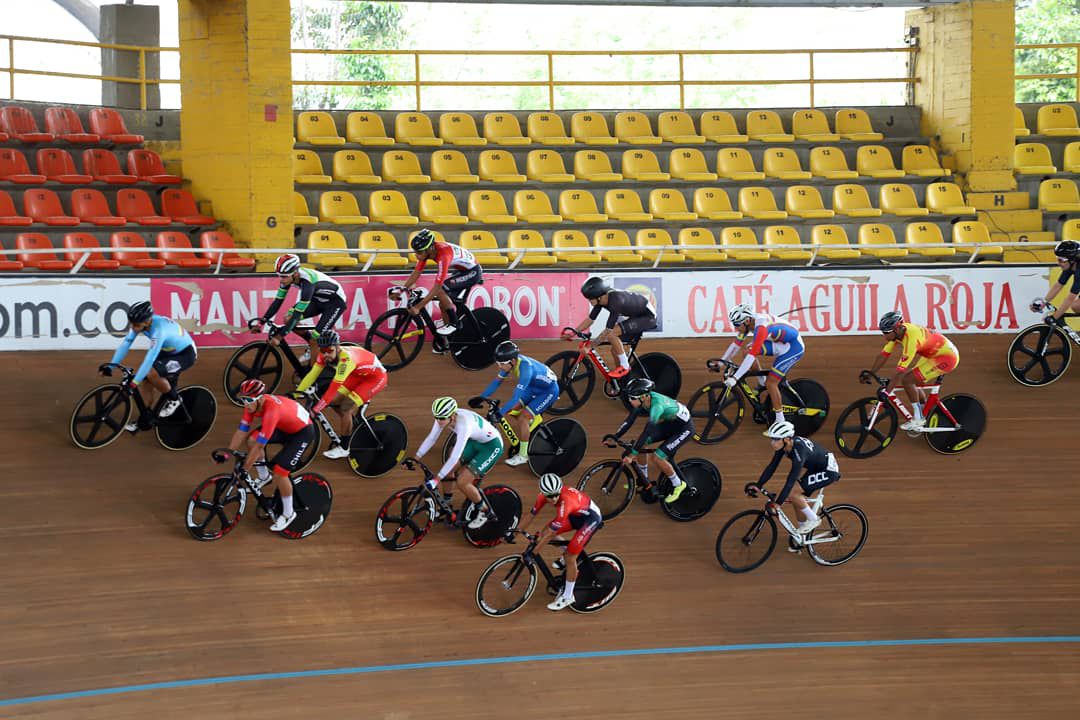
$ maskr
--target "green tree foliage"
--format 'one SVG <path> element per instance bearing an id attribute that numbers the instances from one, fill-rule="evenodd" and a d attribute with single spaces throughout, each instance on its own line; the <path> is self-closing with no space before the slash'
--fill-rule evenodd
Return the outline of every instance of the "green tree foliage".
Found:
<path id="1" fill-rule="evenodd" d="M 1080 41 L 1080 0 L 1021 0 L 1017 3 L 1016 22 L 1016 44 L 1038 44 L 1072 42 Z M 1045 49 L 1018 50 L 1016 56 L 1016 75 L 1066 73 L 1075 74 L 1077 70 L 1077 58 L 1076 49 L 1068 48 L 1063 50 Z M 1016 81 L 1016 102 L 1048 102 L 1075 101 L 1077 97 L 1076 79 L 1042 79 Z"/>

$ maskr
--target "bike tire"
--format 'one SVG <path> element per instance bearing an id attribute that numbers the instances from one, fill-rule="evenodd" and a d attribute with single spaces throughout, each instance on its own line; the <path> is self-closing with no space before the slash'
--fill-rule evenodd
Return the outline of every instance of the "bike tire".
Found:
<path id="1" fill-rule="evenodd" d="M 571 418 L 558 418 L 542 424 L 533 431 L 528 448 L 528 463 L 534 474 L 538 476 L 548 473 L 554 473 L 561 476 L 569 475 L 579 465 L 587 450 L 588 442 L 584 427 L 577 421 Z"/>
<path id="2" fill-rule="evenodd" d="M 370 431 L 367 425 L 361 424 L 355 429 L 350 439 L 348 462 L 353 472 L 362 477 L 373 478 L 382 476 L 398 465 L 404 457 L 408 441 L 407 428 L 399 418 L 393 415 L 382 413 L 369 417 Z"/>
<path id="3" fill-rule="evenodd" d="M 630 365 L 630 372 L 619 382 L 624 389 L 635 377 L 647 377 L 655 382 L 655 392 L 677 400 L 681 388 L 682 376 L 681 369 L 676 361 L 671 357 L 663 353 L 651 352 L 639 356 L 635 355 Z M 628 412 L 631 408 L 629 399 L 623 394 L 619 396 Z"/>
<path id="4" fill-rule="evenodd" d="M 485 369 L 494 363 L 494 349 L 499 343 L 510 339 L 510 323 L 501 311 L 491 307 L 481 307 L 470 311 L 476 323 L 475 328 L 466 317 L 459 318 L 459 328 L 449 336 L 448 343 L 450 354 L 455 363 L 464 370 L 474 371 Z"/>
<path id="5" fill-rule="evenodd" d="M 812 559 L 820 565 L 833 566 L 844 564 L 856 556 L 864 546 L 868 535 L 868 521 L 863 511 L 856 506 L 849 504 L 837 504 L 826 508 L 821 512 L 823 524 L 811 534 L 811 542 L 804 545 Z M 855 537 L 855 544 L 851 549 L 842 551 L 834 555 L 828 551 L 840 545 L 839 538 L 850 537 Z M 818 538 L 838 538 L 836 542 L 821 542 Z"/>
<path id="6" fill-rule="evenodd" d="M 554 404 L 545 412 L 557 416 L 567 415 L 580 409 L 589 399 L 594 389 L 596 381 L 596 371 L 588 356 L 575 351 L 563 351 L 548 358 L 545 363 L 556 374 L 560 393 Z"/>
<path id="7" fill-rule="evenodd" d="M 726 571 L 737 574 L 752 571 L 766 562 L 775 549 L 778 533 L 775 520 L 762 510 L 746 510 L 735 515 L 724 525 L 717 536 L 716 547 L 716 557 L 720 564 Z M 739 562 L 740 555 L 745 556 L 748 560 Z M 761 537 L 763 530 L 766 536 Z"/>
<path id="8" fill-rule="evenodd" d="M 579 575 L 574 591 L 574 601 L 569 607 L 575 612 L 585 614 L 597 612 L 611 604 L 619 594 L 625 582 L 625 567 L 619 556 L 609 552 L 598 552 L 589 556 L 593 570 L 588 569 L 589 565 L 579 556 Z"/>
<path id="9" fill-rule="evenodd" d="M 157 419 L 155 426 L 155 433 L 160 444 L 168 450 L 177 451 L 187 450 L 201 442 L 211 431 L 216 421 L 217 400 L 210 390 L 202 386 L 187 386 L 177 390 L 182 404 L 170 417 Z M 179 416 L 186 412 L 186 422 L 181 422 Z"/>
<path id="10" fill-rule="evenodd" d="M 279 533 L 281 537 L 292 540 L 302 539 L 311 536 L 323 526 L 331 511 L 333 495 L 330 483 L 321 475 L 314 473 L 305 473 L 292 478 L 295 511 L 296 517 L 291 524 Z"/>
<path id="11" fill-rule="evenodd" d="M 422 349 L 426 335 L 426 327 L 421 317 L 411 315 L 406 309 L 396 308 L 379 315 L 372 323 L 364 342 L 364 347 L 376 355 L 388 372 L 393 372 L 406 366 L 416 358 Z"/>
<path id="12" fill-rule="evenodd" d="M 936 432 L 924 433 L 928 445 L 934 450 L 942 454 L 951 455 L 966 451 L 975 444 L 985 431 L 987 420 L 986 409 L 976 397 L 966 394 L 954 394 L 941 399 L 941 403 L 947 408 L 960 425 L 960 429 L 953 432 Z M 953 427 L 952 423 L 940 408 L 935 408 L 926 419 L 926 428 Z"/>
<path id="13" fill-rule="evenodd" d="M 233 405 L 241 406 L 237 394 L 243 381 L 252 378 L 262 379 L 269 393 L 275 392 L 283 376 L 284 360 L 279 349 L 263 339 L 248 343 L 234 352 L 225 366 L 223 374 L 223 389 L 226 396 Z"/>
<path id="14" fill-rule="evenodd" d="M 790 388 L 784 388 L 782 392 L 783 410 L 787 419 L 791 421 L 795 428 L 796 434 L 805 437 L 809 437 L 819 430 L 826 422 L 830 406 L 828 394 L 823 385 L 815 380 L 807 378 L 799 378 L 790 382 Z"/>
<path id="15" fill-rule="evenodd" d="M 875 456 L 883 451 L 890 445 L 896 434 L 899 424 L 897 412 L 891 405 L 881 402 L 875 397 L 866 397 L 851 403 L 838 417 L 834 435 L 839 449 L 845 456 L 857 459 L 863 459 Z M 866 429 L 875 406 L 880 402 L 881 408 L 873 427 Z"/>
<path id="16" fill-rule="evenodd" d="M 687 406 L 697 427 L 701 419 L 705 420 L 702 430 L 694 433 L 693 438 L 699 444 L 710 445 L 719 443 L 731 436 L 740 425 L 745 414 L 745 401 L 741 392 L 728 388 L 723 383 L 706 385 L 696 390 Z"/>
<path id="17" fill-rule="evenodd" d="M 233 530 L 239 522 L 246 507 L 247 489 L 235 483 L 231 475 L 223 474 L 207 478 L 195 488 L 188 501 L 186 515 L 186 528 L 193 538 L 202 541 L 212 541 L 220 539 Z M 209 492 L 209 498 L 205 497 Z"/>
<path id="18" fill-rule="evenodd" d="M 1018 333 L 1010 345 L 1007 357 L 1007 365 L 1011 376 L 1016 382 L 1029 387 L 1043 387 L 1053 383 L 1063 375 L 1071 363 L 1072 343 L 1059 328 L 1040 323 L 1026 328 Z"/>
<path id="19" fill-rule="evenodd" d="M 522 502 L 518 493 L 509 486 L 496 484 L 485 487 L 482 491 L 488 503 L 495 512 L 498 519 L 494 521 L 490 520 L 481 527 L 472 529 L 467 526 L 474 518 L 480 507 L 470 501 L 466 503 L 461 512 L 464 524 L 463 533 L 466 541 L 475 547 L 492 547 L 503 542 L 508 532 L 517 527 L 522 515 Z"/>
<path id="20" fill-rule="evenodd" d="M 679 475 L 689 485 L 674 503 L 660 502 L 665 514 L 672 519 L 681 522 L 690 522 L 701 518 L 711 511 L 720 496 L 722 488 L 722 478 L 720 472 L 712 462 L 702 458 L 689 458 L 677 464 Z"/>
<path id="21" fill-rule="evenodd" d="M 637 489 L 636 475 L 631 469 L 626 467 L 618 460 L 608 460 L 597 463 L 585 471 L 577 485 L 577 489 L 586 493 L 597 505 L 605 522 L 615 518 L 627 509 L 632 502 Z"/>
<path id="22" fill-rule="evenodd" d="M 404 551 L 415 547 L 429 532 L 436 514 L 435 502 L 422 493 L 417 487 L 402 488 L 390 496 L 381 506 L 375 519 L 375 531 L 376 539 L 383 548 L 392 551 Z M 397 514 L 393 514 L 396 506 Z"/>
<path id="23" fill-rule="evenodd" d="M 490 617 L 504 617 L 512 614 L 525 605 L 534 593 L 537 582 L 537 571 L 534 565 L 525 563 L 520 555 L 510 555 L 497 559 L 483 572 L 478 581 L 475 596 L 477 605 L 481 612 Z"/>
<path id="24" fill-rule="evenodd" d="M 84 394 L 73 411 L 69 423 L 69 434 L 76 446 L 88 450 L 100 449 L 114 442 L 123 432 L 125 424 L 130 420 L 133 400 L 126 390 L 119 385 L 101 385 Z M 108 429 L 108 434 L 99 435 L 103 427 Z"/>

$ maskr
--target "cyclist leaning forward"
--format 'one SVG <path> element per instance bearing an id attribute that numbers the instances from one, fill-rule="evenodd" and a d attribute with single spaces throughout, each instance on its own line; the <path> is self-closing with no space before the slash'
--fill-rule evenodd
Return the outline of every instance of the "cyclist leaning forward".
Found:
<path id="1" fill-rule="evenodd" d="M 346 310 L 346 296 L 340 284 L 328 275 L 312 269 L 302 267 L 299 257 L 294 254 L 286 254 L 279 257 L 275 264 L 275 271 L 280 278 L 280 284 L 275 298 L 262 316 L 252 321 L 259 329 L 276 315 L 288 294 L 290 287 L 297 284 L 300 294 L 295 305 L 288 311 L 286 321 L 280 332 L 280 337 L 269 338 L 272 345 L 280 344 L 280 338 L 293 331 L 299 320 L 319 316 L 313 332 L 308 339 L 309 348 L 299 360 L 304 365 L 319 353 L 317 342 L 318 336 L 330 329 Z"/>
<path id="2" fill-rule="evenodd" d="M 783 406 L 779 385 L 786 375 L 804 355 L 805 349 L 797 329 L 791 325 L 780 321 L 770 314 L 754 313 L 750 305 L 744 303 L 734 306 L 729 313 L 729 320 L 739 334 L 724 353 L 723 359 L 728 360 L 740 350 L 745 350 L 745 355 L 735 372 L 725 380 L 725 385 L 732 389 L 761 356 L 774 356 L 774 361 L 764 383 L 771 402 L 776 422 L 784 421 Z M 750 340 L 749 347 L 745 346 L 748 336 Z"/>
<path id="3" fill-rule="evenodd" d="M 1066 313 L 1080 311 L 1080 256 L 1080 243 L 1072 240 L 1063 240 L 1056 245 L 1054 249 L 1055 259 L 1061 271 L 1057 281 L 1043 298 L 1038 298 L 1032 302 L 1030 307 L 1033 312 L 1042 312 L 1051 301 L 1068 285 L 1069 290 L 1061 305 L 1056 311 L 1045 316 L 1043 321 L 1052 324 L 1058 324 Z"/>
<path id="4" fill-rule="evenodd" d="M 528 462 L 528 446 L 533 419 L 548 409 L 559 398 L 558 378 L 549 367 L 537 360 L 520 354 L 519 346 L 508 340 L 499 344 L 494 350 L 494 358 L 499 370 L 496 378 L 484 390 L 480 397 L 487 399 L 512 372 L 519 377 L 514 392 L 499 412 L 503 415 L 510 415 L 519 404 L 523 407 L 516 417 L 515 430 L 519 440 L 519 453 L 506 459 L 506 464 L 515 466 Z"/>
<path id="5" fill-rule="evenodd" d="M 593 306 L 588 317 L 581 321 L 576 328 L 580 332 L 585 332 L 599 316 L 600 312 L 606 309 L 609 313 L 605 329 L 594 339 L 597 344 L 606 341 L 610 341 L 612 356 L 618 366 L 610 373 L 612 377 L 622 377 L 629 373 L 629 363 L 623 342 L 633 344 L 639 341 L 642 334 L 657 327 L 656 311 L 645 296 L 632 292 L 615 290 L 599 277 L 591 277 L 581 286 L 581 293 Z"/>

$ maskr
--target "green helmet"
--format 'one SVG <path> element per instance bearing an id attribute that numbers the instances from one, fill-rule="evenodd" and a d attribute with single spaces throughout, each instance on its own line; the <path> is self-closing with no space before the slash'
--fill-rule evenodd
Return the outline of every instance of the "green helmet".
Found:
<path id="1" fill-rule="evenodd" d="M 458 404 L 454 398 L 446 396 L 435 399 L 432 405 L 432 414 L 437 419 L 446 419 L 452 416 L 458 409 Z"/>

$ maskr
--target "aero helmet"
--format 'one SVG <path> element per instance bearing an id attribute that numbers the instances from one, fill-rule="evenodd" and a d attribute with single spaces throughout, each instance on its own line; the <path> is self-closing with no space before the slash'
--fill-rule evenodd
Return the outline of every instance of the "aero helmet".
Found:
<path id="1" fill-rule="evenodd" d="M 539 488 L 541 493 L 547 497 L 551 498 L 559 495 L 563 487 L 563 481 L 559 475 L 552 473 L 545 473 L 539 479 Z"/>
<path id="2" fill-rule="evenodd" d="M 613 288 L 608 285 L 601 277 L 591 277 L 582 285 L 581 290 L 582 295 L 588 299 L 596 299 L 612 291 Z"/>
<path id="3" fill-rule="evenodd" d="M 154 313 L 152 305 L 149 301 L 140 301 L 130 306 L 127 312 L 128 321 L 133 324 L 146 322 L 151 320 Z"/>

